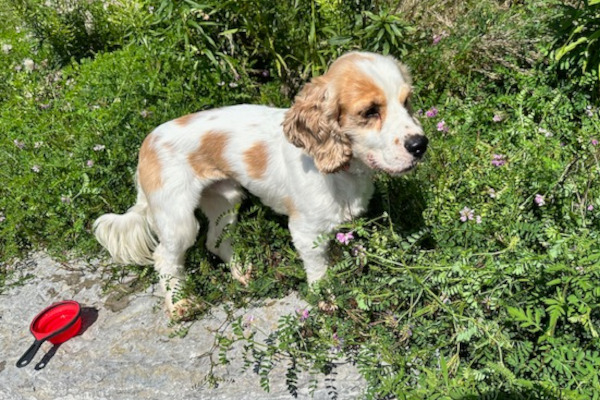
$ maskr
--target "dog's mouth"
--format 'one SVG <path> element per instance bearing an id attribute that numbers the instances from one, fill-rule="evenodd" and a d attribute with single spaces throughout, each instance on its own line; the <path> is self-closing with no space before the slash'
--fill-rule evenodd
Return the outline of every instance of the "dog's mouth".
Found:
<path id="1" fill-rule="evenodd" d="M 367 165 L 372 169 L 382 171 L 394 176 L 399 176 L 407 173 L 413 170 L 417 166 L 419 159 L 415 158 L 412 162 L 405 166 L 398 168 L 394 168 L 382 165 L 382 163 L 376 160 L 372 154 L 367 154 Z"/>

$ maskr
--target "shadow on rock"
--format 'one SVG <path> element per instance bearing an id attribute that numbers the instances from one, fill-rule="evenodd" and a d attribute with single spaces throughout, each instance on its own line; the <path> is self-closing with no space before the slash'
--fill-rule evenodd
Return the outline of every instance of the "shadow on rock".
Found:
<path id="1" fill-rule="evenodd" d="M 99 312 L 97 308 L 91 307 L 82 307 L 81 311 L 81 315 L 82 323 L 81 328 L 77 336 L 81 335 L 85 332 L 95 323 L 98 318 Z"/>

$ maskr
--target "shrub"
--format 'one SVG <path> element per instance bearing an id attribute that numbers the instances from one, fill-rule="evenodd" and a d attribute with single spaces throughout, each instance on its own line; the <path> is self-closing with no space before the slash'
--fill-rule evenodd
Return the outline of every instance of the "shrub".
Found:
<path id="1" fill-rule="evenodd" d="M 48 44 L 52 49 L 52 54 L 60 64 L 65 65 L 72 59 L 79 60 L 93 55 L 101 51 L 113 50 L 122 46 L 123 42 L 133 30 L 138 29 L 145 24 L 148 18 L 143 12 L 145 5 L 144 0 L 126 1 L 112 1 L 96 0 L 88 1 L 66 0 L 9 0 L 10 4 L 17 12 L 20 18 L 42 44 Z"/>
<path id="2" fill-rule="evenodd" d="M 382 9 L 378 11 L 375 3 L 370 0 L 356 0 L 351 2 L 323 1 L 301 2 L 290 0 L 275 3 L 263 0 L 237 1 L 208 1 L 201 4 L 191 1 L 165 1 L 161 2 L 156 12 L 163 29 L 174 31 L 180 47 L 194 56 L 206 56 L 216 65 L 228 69 L 237 75 L 242 69 L 258 76 L 277 75 L 295 91 L 300 84 L 310 76 L 322 73 L 330 61 L 346 51 L 357 49 L 380 51 L 386 53 L 403 54 L 409 45 L 405 38 L 414 31 L 401 18 Z"/>

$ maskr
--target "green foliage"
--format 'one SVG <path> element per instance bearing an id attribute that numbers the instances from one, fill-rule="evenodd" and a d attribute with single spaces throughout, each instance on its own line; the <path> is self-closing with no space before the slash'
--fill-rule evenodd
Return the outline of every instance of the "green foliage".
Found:
<path id="1" fill-rule="evenodd" d="M 412 68 L 416 87 L 413 105 L 431 142 L 427 157 L 415 174 L 400 178 L 377 175 L 375 196 L 368 214 L 338 229 L 354 236 L 347 246 L 325 235 L 332 245 L 329 276 L 313 290 L 307 290 L 301 262 L 291 244 L 285 220 L 250 198 L 240 209 L 240 222 L 224 234 L 234 241 L 236 258 L 253 267 L 247 289 L 231 279 L 228 268 L 204 250 L 205 229 L 200 232 L 197 246 L 187 254 L 188 278 L 178 295 L 195 301 L 199 317 L 214 304 L 230 301 L 240 307 L 250 299 L 282 296 L 290 290 L 300 290 L 310 307 L 282 318 L 274 332 L 257 332 L 249 321 L 233 320 L 233 336 L 216 336 L 217 357 L 211 363 L 228 363 L 228 349 L 240 342 L 246 347 L 245 365 L 255 371 L 262 387 L 268 391 L 274 365 L 288 365 L 285 380 L 291 395 L 296 395 L 301 374 L 333 373 L 339 362 L 355 362 L 367 383 L 365 398 L 492 399 L 598 399 L 600 272 L 600 145 L 600 116 L 581 80 L 561 81 L 554 77 L 549 24 L 560 10 L 541 1 L 507 6 L 498 2 L 444 2 L 453 20 L 443 24 L 444 18 L 424 15 L 424 9 L 437 10 L 433 2 L 414 4 L 414 14 L 398 12 L 386 2 L 320 0 L 312 2 L 217 1 L 163 1 L 159 4 L 83 2 L 64 15 L 38 1 L 9 1 L 13 8 L 1 7 L 0 111 L 0 254 L 3 261 L 28 249 L 46 247 L 55 254 L 74 249 L 95 257 L 101 251 L 89 232 L 93 219 L 104 212 L 122 212 L 134 202 L 133 176 L 138 148 L 144 136 L 162 122 L 195 110 L 242 102 L 288 105 L 298 84 L 323 70 L 331 59 L 350 49 L 371 49 L 400 56 Z M 107 30 L 85 31 L 85 18 L 88 12 Z M 143 278 L 151 274 L 151 268 L 134 270 Z M 7 271 L 0 263 L 0 286 Z M 33 10 L 32 19 L 22 18 L 26 10 Z M 211 367 L 208 382 L 217 383 Z M 580 50 L 575 46 L 560 61 Z"/>
<path id="2" fill-rule="evenodd" d="M 285 83 L 294 88 L 308 77 L 322 73 L 332 59 L 349 50 L 358 49 L 381 51 L 385 53 L 404 54 L 409 46 L 405 38 L 415 30 L 398 16 L 394 15 L 383 9 L 376 14 L 376 5 L 371 0 L 339 1 L 308 1 L 288 0 L 277 2 L 262 0 L 234 1 L 206 1 L 202 3 L 191 1 L 170 1 L 164 0 L 156 10 L 162 29 L 174 30 L 178 39 L 177 46 L 192 55 L 209 57 L 217 67 L 229 69 L 236 75 L 242 70 L 255 75 L 265 77 L 273 74 L 283 79 Z"/>
<path id="3" fill-rule="evenodd" d="M 551 54 L 558 63 L 559 69 L 567 72 L 567 76 L 577 76 L 590 72 L 594 78 L 596 88 L 600 74 L 600 0 L 582 0 L 575 5 L 567 4 L 561 5 L 561 14 L 554 27 L 556 37 L 555 48 Z"/>
<path id="4" fill-rule="evenodd" d="M 82 2 L 74 0 L 6 0 L 15 9 L 20 18 L 40 42 L 49 44 L 52 49 L 52 55 L 60 64 L 67 64 L 72 58 L 79 59 L 93 55 L 100 51 L 115 49 L 121 46 L 123 41 L 133 29 L 140 28 L 146 19 L 142 11 L 145 3 L 141 0 L 118 2 L 95 0 Z"/>

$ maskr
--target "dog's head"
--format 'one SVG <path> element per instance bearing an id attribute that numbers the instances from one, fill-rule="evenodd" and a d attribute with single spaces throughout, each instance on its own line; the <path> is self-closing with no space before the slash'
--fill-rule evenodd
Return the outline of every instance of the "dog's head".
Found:
<path id="1" fill-rule="evenodd" d="M 297 96 L 293 105 L 287 112 L 283 124 L 285 135 L 291 143 L 303 149 L 313 157 L 316 166 L 321 172 L 330 173 L 343 169 L 352 158 L 357 158 L 372 169 L 382 170 L 391 174 L 400 174 L 411 170 L 426 151 L 428 142 L 418 121 L 413 117 L 409 103 L 412 87 L 411 77 L 406 67 L 393 58 L 365 52 L 353 52 L 338 58 L 325 74 L 308 82 Z"/>

